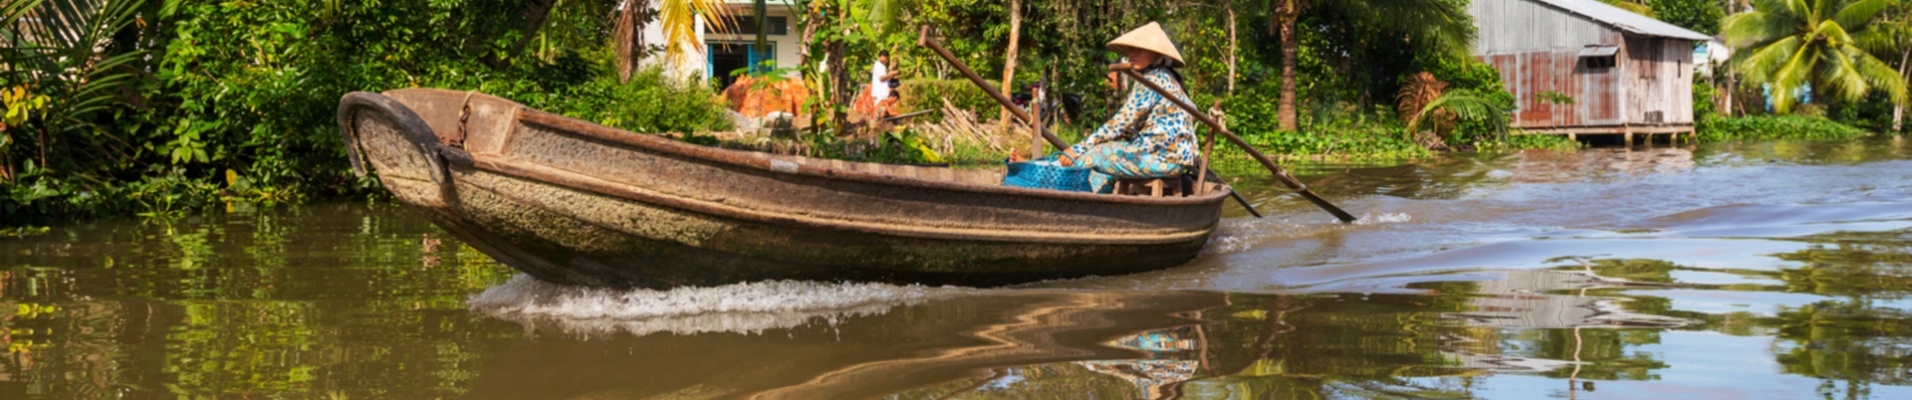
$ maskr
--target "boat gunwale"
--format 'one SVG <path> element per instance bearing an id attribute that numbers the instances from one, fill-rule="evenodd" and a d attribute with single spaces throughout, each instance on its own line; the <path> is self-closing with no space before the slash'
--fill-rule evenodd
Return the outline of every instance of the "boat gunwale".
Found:
<path id="1" fill-rule="evenodd" d="M 824 167 L 775 159 L 780 155 L 750 151 L 716 148 L 685 143 L 658 136 L 626 131 L 520 105 L 515 121 L 539 126 L 612 145 L 769 172 L 794 174 L 831 180 L 928 189 L 972 192 L 1100 203 L 1171 206 L 1192 206 L 1221 202 L 1232 188 L 1224 184 L 1219 185 L 1221 189 L 1198 195 L 1183 197 L 1127 196 L 1016 187 L 1003 185 L 987 185 L 951 180 L 943 180 Z M 821 158 L 786 155 L 806 160 L 829 161 Z"/>
<path id="2" fill-rule="evenodd" d="M 1140 230 L 1130 233 L 1066 231 L 1042 231 L 918 225 L 902 225 L 820 218 L 750 209 L 684 197 L 628 185 L 558 168 L 514 160 L 509 157 L 491 156 L 476 156 L 474 166 L 477 170 L 535 183 L 706 215 L 768 224 L 924 239 L 991 242 L 1114 245 L 1151 245 L 1181 243 L 1199 239 L 1213 233 L 1214 224 L 1200 229 L 1178 229 Z M 546 208 L 526 199 L 481 186 L 477 186 L 517 202 L 582 221 L 592 220 L 569 212 Z M 604 228 L 624 232 L 623 228 L 593 224 Z"/>

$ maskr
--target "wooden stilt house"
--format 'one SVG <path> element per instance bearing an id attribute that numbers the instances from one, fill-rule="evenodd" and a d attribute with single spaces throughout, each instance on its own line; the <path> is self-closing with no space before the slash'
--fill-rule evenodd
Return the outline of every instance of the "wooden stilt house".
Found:
<path id="1" fill-rule="evenodd" d="M 1694 45 L 1712 37 L 1592 0 L 1475 0 L 1468 6 L 1478 28 L 1475 50 L 1476 58 L 1497 68 L 1508 90 L 1518 98 L 1513 125 L 1534 133 L 1575 134 L 1624 134 L 1630 142 L 1634 134 L 1673 134 L 1693 132 L 1692 82 Z"/>

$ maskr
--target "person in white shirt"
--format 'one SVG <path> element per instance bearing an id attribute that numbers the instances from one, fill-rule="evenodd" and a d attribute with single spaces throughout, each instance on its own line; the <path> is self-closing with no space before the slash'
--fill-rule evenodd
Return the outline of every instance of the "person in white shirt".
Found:
<path id="1" fill-rule="evenodd" d="M 889 61 L 889 53 L 886 49 L 879 52 L 876 62 L 871 67 L 871 81 L 869 85 L 872 104 L 879 104 L 887 98 L 888 98 L 891 92 L 891 87 L 887 82 L 895 78 L 896 72 L 890 71 L 887 65 Z"/>

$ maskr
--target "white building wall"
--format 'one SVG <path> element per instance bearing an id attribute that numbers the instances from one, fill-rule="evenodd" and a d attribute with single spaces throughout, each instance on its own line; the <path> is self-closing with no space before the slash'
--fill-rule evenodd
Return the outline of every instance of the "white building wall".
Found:
<path id="1" fill-rule="evenodd" d="M 646 26 L 641 34 L 644 47 L 657 47 L 659 52 L 646 56 L 641 65 L 665 65 L 667 76 L 678 78 L 705 79 L 715 74 L 725 74 L 731 71 L 711 71 L 707 51 L 709 43 L 717 42 L 754 43 L 756 35 L 705 34 L 705 19 L 701 16 L 696 19 L 697 44 L 676 63 L 666 64 L 665 49 L 666 41 L 661 24 L 654 22 Z M 801 26 L 790 0 L 770 0 L 766 6 L 768 16 L 784 16 L 790 25 L 786 33 L 781 35 L 767 35 L 767 40 L 773 43 L 778 68 L 796 68 L 799 60 L 800 48 L 805 45 L 801 40 Z M 730 0 L 730 5 L 735 16 L 748 16 L 754 14 L 754 3 L 749 0 Z M 657 3 L 652 1 L 652 12 L 658 12 Z M 661 14 L 657 20 L 663 20 Z"/>

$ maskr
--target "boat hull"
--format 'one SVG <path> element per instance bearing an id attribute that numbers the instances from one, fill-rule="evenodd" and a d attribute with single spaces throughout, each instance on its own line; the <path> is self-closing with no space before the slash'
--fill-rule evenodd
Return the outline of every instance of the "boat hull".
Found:
<path id="1" fill-rule="evenodd" d="M 545 281 L 586 286 L 659 288 L 779 279 L 975 285 L 995 285 L 1046 279 L 1126 273 L 1181 265 L 1196 256 L 1213 231 L 1227 188 L 1187 198 L 1118 197 L 1001 187 L 999 173 L 858 163 L 707 148 L 658 137 L 620 131 L 527 108 L 487 95 L 409 88 L 384 94 L 352 93 L 342 100 L 339 120 L 356 168 L 378 170 L 378 180 L 400 201 L 418 209 L 451 234 L 508 265 Z"/>

